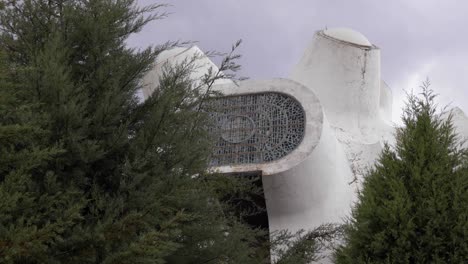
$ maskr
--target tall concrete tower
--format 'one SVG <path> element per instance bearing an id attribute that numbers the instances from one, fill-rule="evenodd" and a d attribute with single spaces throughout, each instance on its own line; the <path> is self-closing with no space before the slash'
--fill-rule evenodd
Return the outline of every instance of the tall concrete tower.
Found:
<path id="1" fill-rule="evenodd" d="M 380 119 L 379 108 L 380 84 L 381 80 L 380 71 L 380 51 L 376 46 L 371 44 L 367 38 L 360 33 L 350 29 L 342 28 L 334 28 L 317 32 L 309 45 L 300 61 L 293 70 L 290 78 L 303 84 L 315 92 L 320 99 L 326 114 L 331 124 L 347 130 L 357 130 L 363 127 L 371 126 Z"/>

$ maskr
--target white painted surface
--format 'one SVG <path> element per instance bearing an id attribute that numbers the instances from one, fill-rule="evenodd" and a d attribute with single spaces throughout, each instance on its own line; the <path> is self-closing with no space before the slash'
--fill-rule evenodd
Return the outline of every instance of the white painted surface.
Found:
<path id="1" fill-rule="evenodd" d="M 375 47 L 362 47 L 343 42 L 337 42 L 324 35 L 323 31 L 318 31 L 300 61 L 292 71 L 291 79 L 303 84 L 314 91 L 322 104 L 330 124 L 355 133 L 374 125 L 379 120 L 380 70 L 380 50 Z"/>
<path id="2" fill-rule="evenodd" d="M 262 177 L 267 205 L 268 218 L 271 231 L 286 229 L 293 231 L 312 228 L 324 223 L 340 221 L 350 210 L 350 205 L 353 200 L 354 192 L 349 183 L 352 179 L 352 173 L 345 154 L 328 123 L 325 118 L 319 144 L 304 162 L 283 173 Z"/>
<path id="3" fill-rule="evenodd" d="M 333 131 L 324 116 L 322 135 L 317 146 L 304 162 L 283 173 L 262 177 L 269 223 L 270 232 L 281 230 L 287 230 L 294 232 L 301 230 L 310 230 L 325 223 L 335 223 L 340 222 L 349 215 L 352 203 L 355 199 L 354 187 L 349 184 L 353 179 L 351 168 L 341 145 L 337 140 Z M 331 263 L 327 257 L 318 263 Z"/>
<path id="4" fill-rule="evenodd" d="M 348 163 L 353 173 L 353 188 L 358 191 L 361 185 L 365 171 L 372 166 L 382 148 L 384 142 L 393 142 L 393 133 L 394 129 L 391 124 L 391 112 L 392 96 L 391 91 L 381 79 L 380 72 L 380 51 L 377 47 L 365 42 L 366 38 L 356 31 L 341 29 L 331 29 L 317 32 L 297 66 L 292 71 L 291 78 L 303 84 L 315 92 L 323 107 L 331 127 L 335 131 L 335 136 L 345 152 Z M 340 40 L 332 39 L 329 35 Z"/>

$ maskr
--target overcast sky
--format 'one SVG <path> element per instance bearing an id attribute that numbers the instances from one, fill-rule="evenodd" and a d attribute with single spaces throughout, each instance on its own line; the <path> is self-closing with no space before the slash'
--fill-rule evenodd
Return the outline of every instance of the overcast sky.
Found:
<path id="1" fill-rule="evenodd" d="M 129 40 L 129 45 L 142 47 L 162 43 L 169 40 L 195 41 L 202 50 L 228 51 L 235 40 L 242 39 L 243 43 L 239 51 L 244 57 L 239 61 L 243 68 L 240 75 L 255 79 L 265 79 L 279 77 L 288 77 L 293 66 L 298 62 L 315 31 L 333 27 L 348 27 L 363 33 L 370 41 L 381 49 L 381 59 L 382 77 L 391 87 L 394 97 L 394 120 L 398 121 L 404 97 L 404 90 L 417 89 L 421 82 L 428 77 L 432 83 L 432 87 L 439 95 L 440 103 L 458 106 L 468 113 L 468 15 L 468 1 L 458 0 L 392 0 L 386 1 L 364 0 L 166 0 L 171 6 L 163 10 L 172 14 L 165 19 L 157 21 L 149 25 L 140 33 Z M 141 5 L 158 2 L 154 0 L 138 0 Z"/>

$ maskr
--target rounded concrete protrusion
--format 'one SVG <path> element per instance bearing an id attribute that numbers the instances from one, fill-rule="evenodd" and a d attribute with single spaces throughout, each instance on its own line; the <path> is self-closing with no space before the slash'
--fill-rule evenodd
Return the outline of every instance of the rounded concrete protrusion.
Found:
<path id="1" fill-rule="evenodd" d="M 320 142 L 323 128 L 323 110 L 319 100 L 311 90 L 299 83 L 292 80 L 279 78 L 268 80 L 248 80 L 236 83 L 217 85 L 213 86 L 213 90 L 220 92 L 226 96 L 238 96 L 271 93 L 276 93 L 283 94 L 295 100 L 302 108 L 305 114 L 305 122 L 303 138 L 297 146 L 286 155 L 276 160 L 270 162 L 235 164 L 231 164 L 211 167 L 212 170 L 223 173 L 243 173 L 260 172 L 263 176 L 281 173 L 291 169 L 301 163 L 309 157 Z M 252 133 L 260 129 L 254 127 L 252 122 L 252 127 L 248 127 L 246 133 L 239 137 L 228 134 L 229 133 L 220 135 L 225 141 L 233 143 L 246 140 L 251 138 L 250 129 L 253 128 Z M 244 122 L 248 124 L 249 120 L 243 116 L 239 115 L 229 119 L 229 123 L 224 126 L 229 127 L 237 126 L 236 122 Z M 269 123 L 265 119 L 265 124 Z M 286 137 L 291 134 L 285 134 Z M 280 108 L 280 112 L 284 112 Z"/>
<path id="2" fill-rule="evenodd" d="M 323 35 L 324 34 L 329 37 L 342 41 L 358 45 L 371 47 L 372 45 L 368 39 L 361 33 L 351 29 L 347 28 L 331 28 L 323 31 Z"/>
<path id="3" fill-rule="evenodd" d="M 301 59 L 291 73 L 291 78 L 309 88 L 317 95 L 331 125 L 349 131 L 358 132 L 362 129 L 372 129 L 380 118 L 379 110 L 380 102 L 380 50 L 369 43 L 367 39 L 359 33 L 349 29 L 327 29 L 329 30 L 316 32 L 310 44 L 305 51 Z"/>

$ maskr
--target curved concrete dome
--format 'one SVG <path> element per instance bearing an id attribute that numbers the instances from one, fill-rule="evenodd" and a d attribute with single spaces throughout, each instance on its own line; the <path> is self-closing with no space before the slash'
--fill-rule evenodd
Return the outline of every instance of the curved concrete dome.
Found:
<path id="1" fill-rule="evenodd" d="M 323 31 L 324 34 L 335 39 L 355 44 L 363 46 L 371 46 L 371 44 L 367 38 L 362 34 L 361 33 L 351 29 L 347 28 L 331 28 Z"/>

